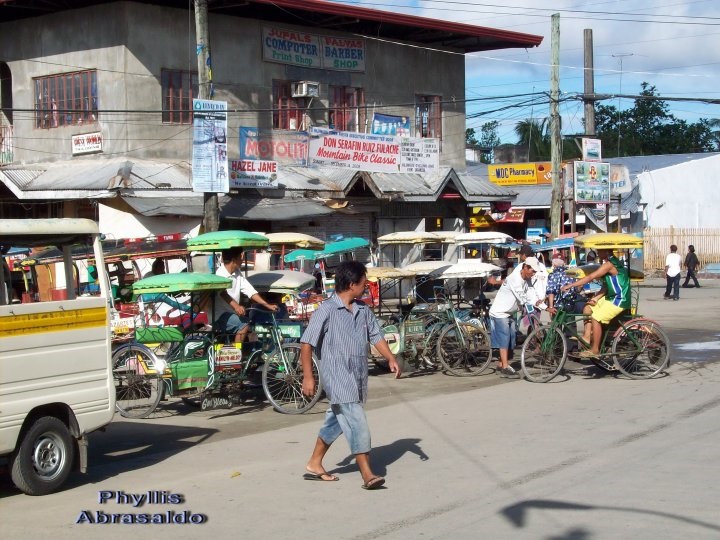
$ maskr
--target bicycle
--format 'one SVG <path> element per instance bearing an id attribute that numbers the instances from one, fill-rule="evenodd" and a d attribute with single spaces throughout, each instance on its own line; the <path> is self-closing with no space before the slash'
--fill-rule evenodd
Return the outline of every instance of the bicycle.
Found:
<path id="1" fill-rule="evenodd" d="M 456 376 L 474 376 L 479 375 L 486 370 L 490 363 L 492 358 L 489 335 L 483 324 L 468 320 L 469 312 L 458 313 L 451 302 L 446 300 L 446 294 L 444 290 L 436 295 L 436 300 L 443 305 L 449 322 L 441 331 L 437 343 L 437 356 L 446 371 Z"/>
<path id="2" fill-rule="evenodd" d="M 623 313 L 608 325 L 604 325 L 599 356 L 591 359 L 599 368 L 608 371 L 617 371 L 630 378 L 637 379 L 652 378 L 666 368 L 670 359 L 670 342 L 667 336 L 656 322 L 640 317 L 635 317 L 630 313 Z M 531 382 L 549 382 L 561 372 L 569 355 L 568 338 L 575 339 L 581 348 L 590 348 L 590 343 L 584 340 L 577 330 L 577 323 L 587 321 L 588 315 L 570 313 L 563 297 L 556 305 L 557 311 L 548 325 L 536 327 L 528 336 L 522 347 L 521 358 L 521 366 L 524 377 Z"/>

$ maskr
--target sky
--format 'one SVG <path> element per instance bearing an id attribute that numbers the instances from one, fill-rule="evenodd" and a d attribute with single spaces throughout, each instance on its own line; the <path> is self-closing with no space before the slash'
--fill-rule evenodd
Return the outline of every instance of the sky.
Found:
<path id="1" fill-rule="evenodd" d="M 551 51 L 551 14 L 560 14 L 560 98 L 583 92 L 583 29 L 592 29 L 596 94 L 639 94 L 642 81 L 654 86 L 658 94 L 664 97 L 720 98 L 720 1 L 716 0 L 549 0 L 490 0 L 490 4 L 465 0 L 332 0 L 341 3 L 357 5 L 379 10 L 397 12 L 543 36 L 542 45 L 531 49 L 510 49 L 466 54 L 466 97 L 469 101 L 467 126 L 479 134 L 482 123 L 500 121 L 498 133 L 503 143 L 518 142 L 514 129 L 517 122 L 531 118 L 542 119 L 549 116 L 549 104 L 531 104 L 532 99 L 507 96 L 550 91 Z M 670 113 L 693 124 L 703 118 L 720 118 L 720 105 L 681 102 L 666 102 Z M 567 100 L 560 105 L 564 135 L 583 132 L 583 106 L 581 101 Z M 632 107 L 632 99 L 615 98 L 605 102 L 621 109 Z M 517 106 L 500 111 L 509 104 Z"/>

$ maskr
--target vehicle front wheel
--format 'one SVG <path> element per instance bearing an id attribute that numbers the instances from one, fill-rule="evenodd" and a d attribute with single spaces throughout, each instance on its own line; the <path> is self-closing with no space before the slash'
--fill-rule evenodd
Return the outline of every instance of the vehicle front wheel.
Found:
<path id="1" fill-rule="evenodd" d="M 60 420 L 54 417 L 45 416 L 37 419 L 25 433 L 17 449 L 11 458 L 11 477 L 14 483 L 20 490 L 29 495 L 44 495 L 56 491 L 67 479 L 71 472 L 75 455 L 75 446 L 67 426 Z"/>
<path id="2" fill-rule="evenodd" d="M 543 383 L 549 382 L 562 370 L 568 354 L 567 343 L 560 328 L 539 326 L 530 332 L 523 343 L 521 354 L 521 366 L 524 377 L 529 381 Z"/>

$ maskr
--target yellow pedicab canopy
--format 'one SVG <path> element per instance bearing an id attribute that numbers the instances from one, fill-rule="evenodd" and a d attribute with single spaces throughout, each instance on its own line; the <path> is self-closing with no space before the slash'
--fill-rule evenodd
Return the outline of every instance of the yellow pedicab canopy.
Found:
<path id="1" fill-rule="evenodd" d="M 644 244 L 643 238 L 624 233 L 598 233 L 594 234 L 587 234 L 576 237 L 574 240 L 576 246 L 587 249 L 642 249 Z"/>

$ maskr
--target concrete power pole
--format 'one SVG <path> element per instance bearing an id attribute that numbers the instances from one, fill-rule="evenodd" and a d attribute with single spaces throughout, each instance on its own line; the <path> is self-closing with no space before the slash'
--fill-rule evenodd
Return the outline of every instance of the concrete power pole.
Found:
<path id="1" fill-rule="evenodd" d="M 562 199 L 563 191 L 561 171 L 561 134 L 559 108 L 559 52 L 560 30 L 560 15 L 556 13 L 551 16 L 551 84 L 550 99 L 551 160 L 552 182 L 552 192 L 550 222 L 550 231 L 553 238 L 557 238 L 561 234 L 563 217 Z"/>
<path id="2" fill-rule="evenodd" d="M 584 134 L 591 137 L 595 135 L 594 94 L 594 69 L 593 46 L 593 36 L 592 29 L 584 29 L 584 113 L 585 127 Z"/>
<path id="3" fill-rule="evenodd" d="M 210 89 L 211 83 L 209 60 L 210 56 L 209 41 L 208 18 L 208 0 L 194 0 L 196 36 L 197 42 L 198 90 L 198 99 L 210 99 L 211 95 Z M 203 226 L 206 233 L 219 230 L 219 209 L 217 193 L 204 192 L 204 215 Z"/>

